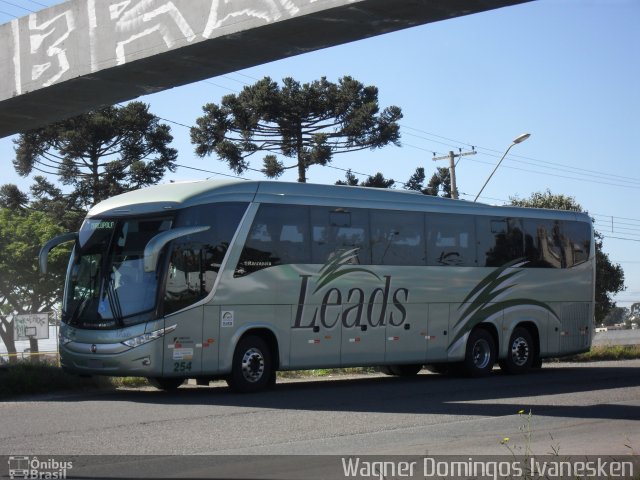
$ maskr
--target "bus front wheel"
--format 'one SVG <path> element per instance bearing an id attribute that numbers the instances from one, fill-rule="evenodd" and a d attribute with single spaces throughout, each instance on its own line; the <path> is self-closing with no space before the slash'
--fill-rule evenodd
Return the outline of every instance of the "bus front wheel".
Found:
<path id="1" fill-rule="evenodd" d="M 154 378 L 147 378 L 148 382 L 154 387 L 160 390 L 169 391 L 175 390 L 183 384 L 185 379 L 184 378 L 170 377 L 156 377 Z"/>
<path id="2" fill-rule="evenodd" d="M 471 332 L 467 343 L 466 352 L 464 363 L 464 370 L 469 376 L 476 377 L 484 376 L 489 374 L 493 368 L 496 357 L 496 346 L 492 335 L 486 329 L 478 328 Z"/>
<path id="3" fill-rule="evenodd" d="M 257 336 L 251 335 L 242 339 L 238 344 L 234 353 L 231 373 L 227 379 L 227 382 L 231 389 L 237 392 L 244 393 L 254 392 L 265 388 L 273 383 L 274 377 L 272 358 L 271 353 L 267 344 L 263 339 Z"/>

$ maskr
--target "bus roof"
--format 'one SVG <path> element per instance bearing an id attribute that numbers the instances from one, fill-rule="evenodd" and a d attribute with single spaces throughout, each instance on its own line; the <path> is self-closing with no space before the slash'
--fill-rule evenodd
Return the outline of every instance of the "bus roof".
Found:
<path id="1" fill-rule="evenodd" d="M 434 212 L 479 215 L 528 217 L 591 221 L 588 215 L 578 212 L 507 206 L 497 206 L 425 195 L 414 191 L 333 185 L 269 181 L 204 180 L 200 181 L 177 182 L 152 186 L 115 196 L 97 204 L 88 212 L 88 217 L 104 217 L 137 215 L 172 211 L 189 206 L 217 202 L 258 202 L 362 208 L 373 208 L 397 210 Z"/>

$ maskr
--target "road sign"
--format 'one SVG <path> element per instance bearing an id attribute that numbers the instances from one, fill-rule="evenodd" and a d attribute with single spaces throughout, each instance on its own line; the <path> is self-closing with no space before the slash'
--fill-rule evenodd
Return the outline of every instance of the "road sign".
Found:
<path id="1" fill-rule="evenodd" d="M 16 341 L 28 340 L 32 338 L 37 339 L 49 339 L 49 330 L 48 326 L 49 320 L 49 313 L 38 313 L 36 314 L 30 314 L 16 315 L 13 317 L 14 331 L 14 337 Z"/>

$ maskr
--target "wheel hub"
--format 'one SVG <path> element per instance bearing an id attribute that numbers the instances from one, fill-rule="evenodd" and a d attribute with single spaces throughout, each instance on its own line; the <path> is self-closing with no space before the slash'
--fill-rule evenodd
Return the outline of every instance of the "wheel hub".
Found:
<path id="1" fill-rule="evenodd" d="M 526 364 L 529 358 L 529 346 L 527 341 L 523 337 L 518 337 L 512 342 L 511 349 L 511 354 L 514 364 L 520 367 Z"/>
<path id="2" fill-rule="evenodd" d="M 264 373 L 265 365 L 264 358 L 261 351 L 255 348 L 251 348 L 243 354 L 242 363 L 242 373 L 244 378 L 249 382 L 254 383 L 260 380 Z"/>
<path id="3" fill-rule="evenodd" d="M 473 362 L 476 368 L 481 369 L 485 369 L 490 361 L 491 355 L 491 349 L 489 343 L 483 339 L 479 339 L 474 345 L 472 350 Z"/>

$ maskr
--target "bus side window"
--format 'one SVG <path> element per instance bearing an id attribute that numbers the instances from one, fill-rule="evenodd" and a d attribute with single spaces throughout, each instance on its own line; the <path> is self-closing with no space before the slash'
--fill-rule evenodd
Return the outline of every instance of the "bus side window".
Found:
<path id="1" fill-rule="evenodd" d="M 424 229 L 424 214 L 415 212 L 387 211 L 373 210 L 370 213 L 371 228 L 372 264 L 378 265 L 422 266 L 426 264 Z"/>
<path id="2" fill-rule="evenodd" d="M 352 252 L 345 263 L 352 264 L 371 264 L 369 221 L 368 211 L 361 209 L 349 209 L 329 207 L 311 207 L 311 224 L 312 240 L 311 244 L 312 264 L 324 264 L 337 255 Z"/>
<path id="3" fill-rule="evenodd" d="M 169 263 L 169 269 L 166 283 L 164 299 L 164 313 L 168 314 L 188 306 L 194 303 L 205 296 L 203 285 L 203 273 L 201 270 L 201 259 L 200 255 L 202 244 L 193 242 L 176 242 L 172 250 Z"/>
<path id="4" fill-rule="evenodd" d="M 528 263 L 526 266 L 532 268 L 562 268 L 566 266 L 566 261 L 562 245 L 562 240 L 560 232 L 560 222 L 556 221 L 537 219 L 525 219 L 525 252 Z"/>
<path id="5" fill-rule="evenodd" d="M 427 265 L 432 266 L 476 266 L 475 238 L 475 226 L 473 217 L 466 215 L 432 214 L 426 214 L 427 248 Z"/>
<path id="6" fill-rule="evenodd" d="M 483 232 L 481 238 L 479 255 L 481 262 L 481 266 L 494 267 L 500 267 L 510 262 L 516 261 L 520 259 L 524 259 L 524 237 L 522 225 L 522 220 L 518 218 L 502 218 L 478 217 L 478 231 Z M 485 258 L 482 262 L 482 256 Z"/>
<path id="7" fill-rule="evenodd" d="M 209 226 L 209 230 L 180 238 L 173 242 L 170 255 L 163 306 L 165 315 L 186 307 L 204 298 L 211 292 L 230 243 L 246 208 L 246 203 L 223 203 L 191 207 L 179 213 L 176 226 Z"/>
<path id="8" fill-rule="evenodd" d="M 588 261 L 591 244 L 590 239 L 590 225 L 584 222 L 525 219 L 525 229 L 526 235 L 525 248 L 530 267 L 547 268 L 568 268 Z"/>
<path id="9" fill-rule="evenodd" d="M 569 244 L 569 248 L 567 250 L 567 267 L 575 266 L 588 261 L 591 244 L 590 239 L 591 233 L 591 229 L 590 225 L 584 222 L 570 221 L 565 221 L 562 226 L 562 230 Z"/>
<path id="10" fill-rule="evenodd" d="M 282 204 L 262 204 L 259 209 L 252 225 L 236 268 L 234 276 L 241 277 L 269 267 L 278 265 L 310 263 L 309 220 L 308 207 Z"/>

